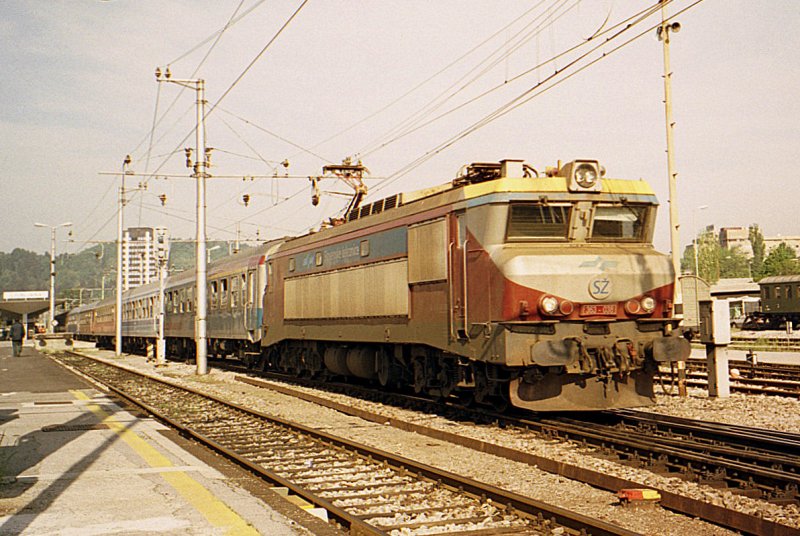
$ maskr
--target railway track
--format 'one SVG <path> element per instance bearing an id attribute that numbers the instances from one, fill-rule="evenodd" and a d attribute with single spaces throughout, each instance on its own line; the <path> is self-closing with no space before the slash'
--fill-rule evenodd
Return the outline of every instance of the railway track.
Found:
<path id="1" fill-rule="evenodd" d="M 473 420 L 480 423 L 493 422 L 506 429 L 516 427 L 525 432 L 582 445 L 594 445 L 601 457 L 613 456 L 622 462 L 671 476 L 678 476 L 717 488 L 728 488 L 734 493 L 779 504 L 797 503 L 798 469 L 800 462 L 797 450 L 800 439 L 794 435 L 698 421 L 668 418 L 645 412 L 606 412 L 581 417 L 533 418 L 494 414 L 456 407 L 443 409 L 439 403 L 417 397 L 384 393 L 358 386 L 327 384 L 327 388 L 368 399 L 409 407 L 428 413 L 443 413 L 457 420 Z M 374 422 L 386 424 L 524 463 L 611 491 L 629 487 L 640 487 L 641 484 L 505 447 L 413 423 L 405 422 L 327 399 L 292 387 L 240 375 L 239 380 L 302 398 Z M 793 528 L 753 515 L 723 508 L 661 489 L 662 505 L 673 510 L 746 533 L 770 535 L 797 534 Z M 313 382 L 291 379 L 295 382 L 318 388 Z M 524 443 L 524 434 L 517 437 Z"/>
<path id="2" fill-rule="evenodd" d="M 772 377 L 762 377 L 748 367 L 738 368 L 739 374 L 731 377 L 730 391 L 751 394 L 790 397 L 796 398 L 800 397 L 800 378 L 791 379 L 792 372 L 781 372 L 784 378 Z M 705 367 L 693 364 L 686 372 L 686 385 L 695 387 L 707 388 L 708 382 Z M 671 392 L 677 379 L 676 372 L 661 369 L 654 378 L 660 382 L 665 392 Z M 731 371 L 734 366 L 730 365 Z"/>
<path id="3" fill-rule="evenodd" d="M 681 476 L 689 480 L 721 487 L 729 487 L 736 493 L 781 504 L 800 502 L 800 436 L 776 431 L 664 416 L 646 412 L 625 410 L 584 413 L 573 416 L 539 416 L 502 414 L 454 406 L 455 418 L 472 420 L 476 422 L 495 422 L 506 428 L 513 426 L 550 438 L 557 438 L 597 447 L 604 456 L 612 454 L 630 465 L 649 468 L 661 473 Z M 417 407 L 425 413 L 442 412 L 439 404 L 424 398 L 399 394 L 389 395 L 365 387 L 348 384 L 328 384 L 339 392 L 353 393 L 363 398 L 384 400 L 391 404 Z M 314 383 L 275 374 L 274 378 L 319 387 Z M 284 391 L 297 397 L 301 394 L 290 390 Z"/>
<path id="4" fill-rule="evenodd" d="M 787 364 L 759 363 L 755 365 L 747 361 L 735 360 L 730 360 L 728 364 L 730 370 L 736 369 L 740 377 L 800 382 L 800 366 Z M 687 369 L 692 371 L 707 372 L 707 364 L 705 360 L 694 359 L 687 362 Z"/>
<path id="5" fill-rule="evenodd" d="M 326 509 L 332 517 L 358 535 L 457 533 L 462 535 L 517 534 L 634 535 L 631 531 L 450 473 L 284 420 L 271 417 L 199 392 L 74 353 L 64 353 L 57 358 L 60 362 L 98 382 L 162 420 L 267 479 Z"/>

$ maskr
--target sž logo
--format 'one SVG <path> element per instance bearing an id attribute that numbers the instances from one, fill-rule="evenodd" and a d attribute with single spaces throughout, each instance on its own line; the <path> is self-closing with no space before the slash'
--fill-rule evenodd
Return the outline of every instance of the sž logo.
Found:
<path id="1" fill-rule="evenodd" d="M 591 280 L 589 284 L 589 292 L 592 297 L 597 300 L 602 300 L 607 298 L 610 296 L 612 289 L 612 284 L 610 279 L 604 275 L 600 277 L 597 277 Z"/>

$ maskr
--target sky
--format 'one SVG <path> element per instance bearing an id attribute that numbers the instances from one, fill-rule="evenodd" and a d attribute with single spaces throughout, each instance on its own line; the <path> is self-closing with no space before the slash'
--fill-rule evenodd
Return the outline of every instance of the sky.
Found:
<path id="1" fill-rule="evenodd" d="M 257 240 L 302 233 L 341 213 L 347 202 L 341 182 L 322 179 L 320 205 L 312 206 L 310 176 L 322 175 L 322 166 L 359 158 L 370 171 L 368 200 L 449 182 L 465 163 L 522 158 L 539 170 L 578 158 L 599 159 L 610 177 L 648 180 L 661 202 L 654 243 L 660 251 L 669 251 L 668 196 L 662 46 L 655 33 L 660 11 L 624 31 L 617 24 L 658 3 L 638 0 L 392 0 L 109 0 L 5 0 L 0 25 L 0 54 L 4 70 L 0 87 L 0 189 L 2 193 L 0 252 L 20 247 L 38 252 L 49 251 L 50 232 L 33 225 L 72 222 L 72 236 L 59 229 L 57 251 L 73 253 L 116 236 L 117 198 L 123 159 L 132 156 L 124 226 L 167 226 L 173 237 L 191 239 L 195 233 L 196 189 L 182 149 L 194 146 L 195 91 L 155 80 L 154 68 L 169 66 L 173 79 L 205 80 L 207 145 L 213 148 L 207 196 L 208 239 L 217 240 Z M 667 9 L 682 26 L 670 38 L 680 241 L 686 245 L 701 227 L 760 225 L 766 236 L 798 236 L 796 158 L 800 153 L 800 31 L 800 2 L 789 0 L 672 0 Z M 519 104 L 489 123 L 480 122 L 511 103 Z"/>

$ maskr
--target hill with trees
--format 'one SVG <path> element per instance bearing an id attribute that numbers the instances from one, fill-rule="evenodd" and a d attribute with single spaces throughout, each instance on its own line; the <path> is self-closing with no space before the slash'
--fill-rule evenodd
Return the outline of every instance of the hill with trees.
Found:
<path id="1" fill-rule="evenodd" d="M 104 293 L 107 298 L 114 293 L 116 280 L 116 242 L 105 242 L 96 244 L 77 253 L 64 253 L 57 255 L 55 264 L 56 276 L 56 297 L 68 299 L 71 305 L 98 300 Z M 0 251 L 0 293 L 5 291 L 49 290 L 50 257 L 49 252 L 38 254 L 19 247 L 8 253 Z M 170 245 L 169 269 L 171 273 L 195 268 L 195 244 L 191 241 L 173 241 Z M 227 256 L 230 245 L 225 241 L 210 241 L 207 246 L 212 260 Z M 216 246 L 220 247 L 212 250 Z"/>

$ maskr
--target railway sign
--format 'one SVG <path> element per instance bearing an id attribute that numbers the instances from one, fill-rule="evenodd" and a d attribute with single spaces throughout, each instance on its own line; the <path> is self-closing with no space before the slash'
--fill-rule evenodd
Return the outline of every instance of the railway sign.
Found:
<path id="1" fill-rule="evenodd" d="M 46 291 L 3 291 L 3 301 L 14 300 L 29 300 L 48 299 L 49 295 L 49 292 L 45 290 Z"/>

